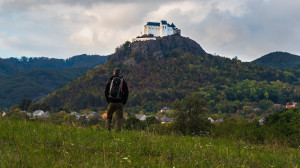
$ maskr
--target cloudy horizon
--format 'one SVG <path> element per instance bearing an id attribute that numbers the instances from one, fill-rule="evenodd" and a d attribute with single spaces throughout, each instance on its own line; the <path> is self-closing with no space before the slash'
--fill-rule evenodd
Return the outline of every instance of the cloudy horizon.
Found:
<path id="1" fill-rule="evenodd" d="M 170 23 L 174 23 L 182 32 L 182 36 L 188 37 L 196 41 L 206 52 L 232 58 L 236 56 L 243 61 L 251 61 L 271 52 L 280 51 L 300 55 L 300 23 L 297 16 L 300 16 L 300 1 L 292 0 L 283 1 L 279 0 L 196 0 L 187 0 L 183 1 L 175 0 L 157 1 L 134 0 L 130 1 L 126 0 L 89 0 L 85 1 L 75 0 L 0 0 L 0 58 L 28 56 L 33 57 L 67 58 L 75 55 L 88 54 L 108 55 L 113 53 L 119 45 L 141 34 L 144 24 L 149 21 L 159 22 L 161 20 L 166 20 Z"/>

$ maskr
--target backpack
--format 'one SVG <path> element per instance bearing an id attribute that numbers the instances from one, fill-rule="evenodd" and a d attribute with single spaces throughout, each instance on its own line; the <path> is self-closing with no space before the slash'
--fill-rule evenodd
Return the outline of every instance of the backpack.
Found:
<path id="1" fill-rule="evenodd" d="M 109 93 L 108 97 L 114 99 L 120 99 L 118 100 L 122 99 L 123 93 L 122 86 L 123 88 L 123 78 L 118 77 L 114 77 L 111 82 L 110 86 Z"/>

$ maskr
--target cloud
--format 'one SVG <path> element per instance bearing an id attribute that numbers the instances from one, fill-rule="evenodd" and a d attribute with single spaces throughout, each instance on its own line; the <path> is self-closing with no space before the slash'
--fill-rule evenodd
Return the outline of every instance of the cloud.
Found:
<path id="1" fill-rule="evenodd" d="M 116 47 L 126 41 L 140 34 L 143 29 L 143 25 L 148 21 L 159 21 L 163 19 L 173 23 L 182 30 L 182 34 L 196 40 L 204 49 L 208 52 L 230 57 L 238 56 L 242 60 L 249 61 L 273 51 L 280 50 L 300 54 L 300 49 L 297 45 L 300 41 L 300 25 L 298 21 L 300 2 L 293 0 L 282 1 L 278 0 L 221 0 L 187 0 L 183 1 L 175 0 L 160 1 L 156 0 L 152 1 L 136 0 L 129 1 L 119 0 L 88 0 L 84 1 L 80 0 L 0 0 L 0 57 L 11 56 L 18 57 L 23 55 L 34 56 L 43 56 L 65 58 L 82 53 L 107 55 L 113 53 Z M 6 50 L 9 55 L 3 55 L 2 50 Z"/>

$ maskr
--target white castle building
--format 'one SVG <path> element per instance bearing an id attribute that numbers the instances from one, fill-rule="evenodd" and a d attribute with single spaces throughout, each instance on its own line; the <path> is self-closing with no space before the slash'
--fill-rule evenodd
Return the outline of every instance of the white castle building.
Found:
<path id="1" fill-rule="evenodd" d="M 177 27 L 173 24 L 174 23 L 170 24 L 166 22 L 168 21 L 162 20 L 159 22 L 147 22 L 146 26 L 145 24 L 144 27 L 144 33 L 142 36 L 135 38 L 131 41 L 138 41 L 153 40 L 157 39 L 154 37 L 162 37 L 170 35 L 176 34 L 180 35 L 181 33 L 180 29 L 176 28 Z"/>

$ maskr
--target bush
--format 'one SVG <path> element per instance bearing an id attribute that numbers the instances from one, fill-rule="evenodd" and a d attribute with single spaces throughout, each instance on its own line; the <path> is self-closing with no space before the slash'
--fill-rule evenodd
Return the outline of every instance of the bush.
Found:
<path id="1" fill-rule="evenodd" d="M 90 120 L 86 123 L 89 125 L 96 125 L 100 123 L 100 116 L 94 116 L 88 119 Z"/>
<path id="2" fill-rule="evenodd" d="M 80 116 L 80 118 L 78 120 L 78 125 L 81 126 L 87 126 L 88 124 L 88 122 L 85 116 Z"/>
<path id="3" fill-rule="evenodd" d="M 125 129 L 132 130 L 143 130 L 145 127 L 143 123 L 138 119 L 134 116 L 129 117 L 125 122 L 123 122 Z"/>
<path id="4" fill-rule="evenodd" d="M 237 120 L 230 118 L 226 120 L 222 123 L 214 127 L 211 132 L 213 137 L 218 137 L 237 140 L 241 140 L 253 143 L 257 143 L 261 144 L 268 143 L 275 144 L 273 143 L 285 144 L 291 147 L 299 147 L 300 143 L 300 110 L 296 108 L 292 108 L 294 109 L 289 109 L 274 113 L 266 118 L 265 124 L 261 125 L 256 121 L 250 123 L 244 119 L 239 119 Z"/>
<path id="5" fill-rule="evenodd" d="M 165 134 L 171 134 L 176 132 L 174 128 L 174 123 L 172 122 L 164 124 L 154 124 L 150 125 L 147 129 L 148 129 L 148 131 L 158 134 L 162 135 Z"/>
<path id="6" fill-rule="evenodd" d="M 53 114 L 51 117 L 51 121 L 56 124 L 63 124 L 64 121 L 67 121 L 68 117 L 68 115 L 65 111 L 61 111 L 61 112 Z"/>
<path id="7" fill-rule="evenodd" d="M 30 119 L 29 118 L 25 112 L 19 111 L 20 112 L 16 112 L 10 115 L 9 118 L 12 119 L 26 120 Z"/>

